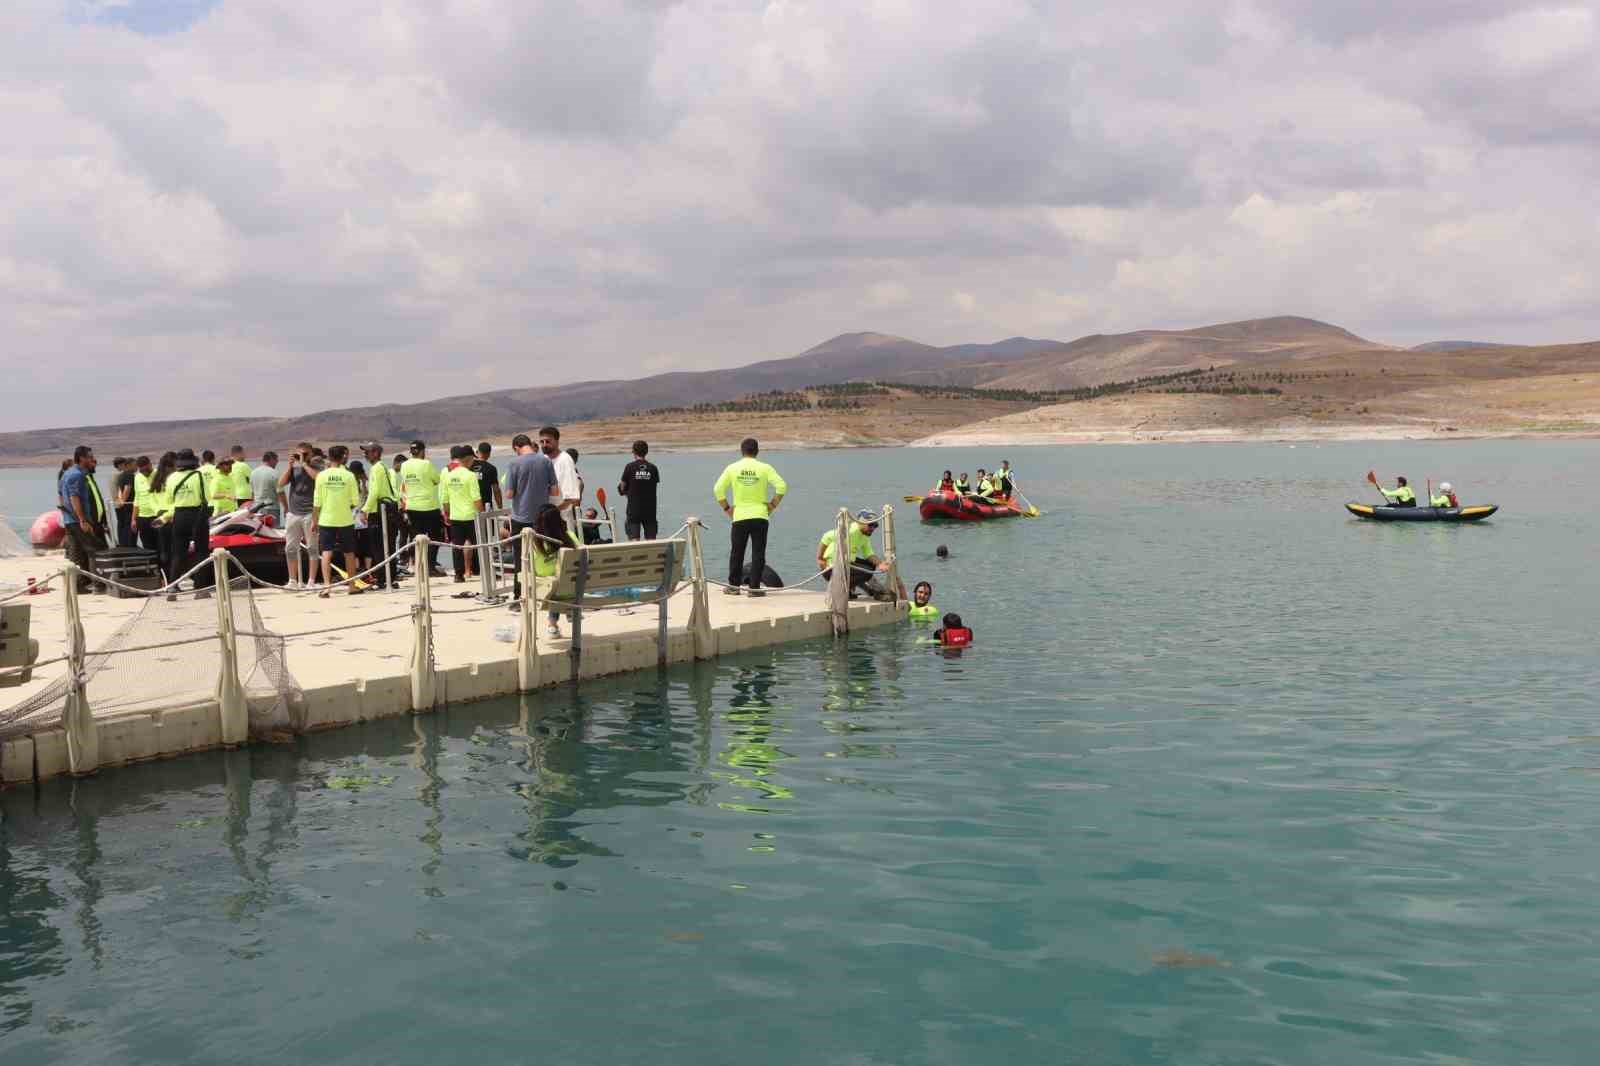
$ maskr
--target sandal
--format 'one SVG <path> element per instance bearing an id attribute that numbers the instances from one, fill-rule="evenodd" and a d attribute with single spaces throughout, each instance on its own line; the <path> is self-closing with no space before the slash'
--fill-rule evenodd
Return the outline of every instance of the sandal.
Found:
<path id="1" fill-rule="evenodd" d="M 318 599 L 327 599 L 331 598 L 331 592 L 325 589 L 318 593 Z"/>

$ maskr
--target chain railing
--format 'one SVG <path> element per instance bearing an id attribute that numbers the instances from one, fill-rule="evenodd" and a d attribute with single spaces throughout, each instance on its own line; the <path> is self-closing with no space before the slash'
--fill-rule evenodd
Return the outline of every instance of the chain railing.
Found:
<path id="1" fill-rule="evenodd" d="M 21 588 L 0 597 L 0 603 L 61 585 L 66 589 L 66 652 L 28 665 L 31 672 L 66 664 L 67 697 L 59 722 L 67 731 L 69 773 L 88 774 L 98 767 L 98 736 L 89 703 L 87 659 L 151 652 L 217 641 L 222 659 L 216 693 L 221 737 L 226 745 L 245 741 L 243 684 L 238 676 L 237 639 L 288 641 L 412 620 L 411 711 L 432 710 L 441 696 L 433 616 L 467 615 L 505 607 L 505 598 L 495 586 L 485 602 L 462 608 L 436 608 L 432 605 L 427 554 L 430 546 L 453 547 L 420 535 L 364 569 L 321 589 L 351 586 L 381 571 L 393 575 L 395 563 L 411 553 L 417 598 L 409 610 L 365 618 L 344 618 L 333 624 L 284 633 L 234 625 L 231 596 L 255 586 L 289 596 L 316 593 L 318 589 L 290 590 L 266 581 L 247 571 L 231 553 L 220 548 L 182 574 L 156 589 L 140 589 L 67 563 L 30 587 Z M 168 597 L 207 566 L 213 567 L 217 614 L 217 632 L 90 652 L 85 641 L 78 589 L 80 578 L 130 597 Z M 707 576 L 703 547 L 704 525 L 692 517 L 670 537 L 663 540 L 665 570 L 660 586 L 618 602 L 584 604 L 582 591 L 566 600 L 549 601 L 549 608 L 574 615 L 574 629 L 569 646 L 575 680 L 582 643 L 579 614 L 646 606 L 660 606 L 658 662 L 666 663 L 667 603 L 688 589 L 692 594 L 688 624 L 695 659 L 714 655 L 707 588 L 726 585 Z M 520 576 L 521 594 L 511 596 L 509 605 L 522 619 L 517 645 L 519 688 L 526 690 L 540 685 L 536 613 L 547 594 L 533 568 L 536 542 L 559 543 L 526 528 L 511 536 L 485 539 L 475 550 L 496 549 L 502 567 L 509 556 Z M 843 567 L 836 567 L 828 590 L 837 632 L 848 631 L 848 616 L 837 599 L 849 590 Z M 899 583 L 894 568 L 893 508 L 885 507 L 882 514 L 892 587 Z M 780 592 L 801 592 L 827 573 L 821 570 L 800 582 L 770 590 Z M 837 543 L 846 547 L 849 513 L 839 511 Z M 490 512 L 479 524 L 486 533 L 508 516 Z M 613 547 L 605 544 L 578 549 L 563 543 L 562 548 L 584 553 Z M 677 559 L 688 565 L 688 574 L 675 577 Z M 228 576 L 236 568 L 244 578 Z"/>

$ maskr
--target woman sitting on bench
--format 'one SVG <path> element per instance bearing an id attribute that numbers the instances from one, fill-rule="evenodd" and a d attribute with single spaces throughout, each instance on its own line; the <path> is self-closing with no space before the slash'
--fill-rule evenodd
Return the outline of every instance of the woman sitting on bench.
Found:
<path id="1" fill-rule="evenodd" d="M 545 504 L 536 516 L 533 529 L 536 537 L 533 554 L 533 570 L 536 578 L 554 578 L 559 568 L 559 554 L 563 546 L 580 547 L 580 543 L 569 529 L 559 509 L 553 505 Z M 560 639 L 560 612 L 551 609 L 548 613 L 547 636 Z M 529 595 L 535 595 L 534 590 L 529 590 Z"/>

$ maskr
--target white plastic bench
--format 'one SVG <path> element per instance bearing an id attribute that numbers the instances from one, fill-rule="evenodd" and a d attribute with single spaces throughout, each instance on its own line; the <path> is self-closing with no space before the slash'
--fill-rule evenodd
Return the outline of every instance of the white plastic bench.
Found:
<path id="1" fill-rule="evenodd" d="M 668 597 L 683 578 L 684 561 L 688 553 L 687 542 L 683 538 L 594 545 L 580 548 L 565 548 L 559 553 L 558 568 L 543 599 L 543 609 L 572 612 L 572 633 L 569 653 L 572 681 L 577 682 L 581 663 L 583 617 L 586 609 L 637 602 L 640 596 L 631 590 L 653 589 L 658 607 L 658 665 L 664 667 L 667 661 Z"/>

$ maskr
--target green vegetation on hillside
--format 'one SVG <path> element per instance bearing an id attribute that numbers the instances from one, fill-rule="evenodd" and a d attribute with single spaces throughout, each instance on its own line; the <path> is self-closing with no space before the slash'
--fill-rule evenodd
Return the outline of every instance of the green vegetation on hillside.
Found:
<path id="1" fill-rule="evenodd" d="M 881 380 L 824 384 L 796 390 L 769 390 L 726 401 L 656 408 L 635 412 L 639 416 L 863 410 L 865 398 L 907 395 L 923 400 L 965 403 L 984 401 L 1040 406 L 1087 401 L 1110 396 L 1143 393 L 1229 395 L 1283 395 L 1281 385 L 1337 377 L 1354 377 L 1354 371 L 1240 371 L 1213 367 L 1148 376 L 1070 389 L 1037 390 L 909 383 Z"/>

